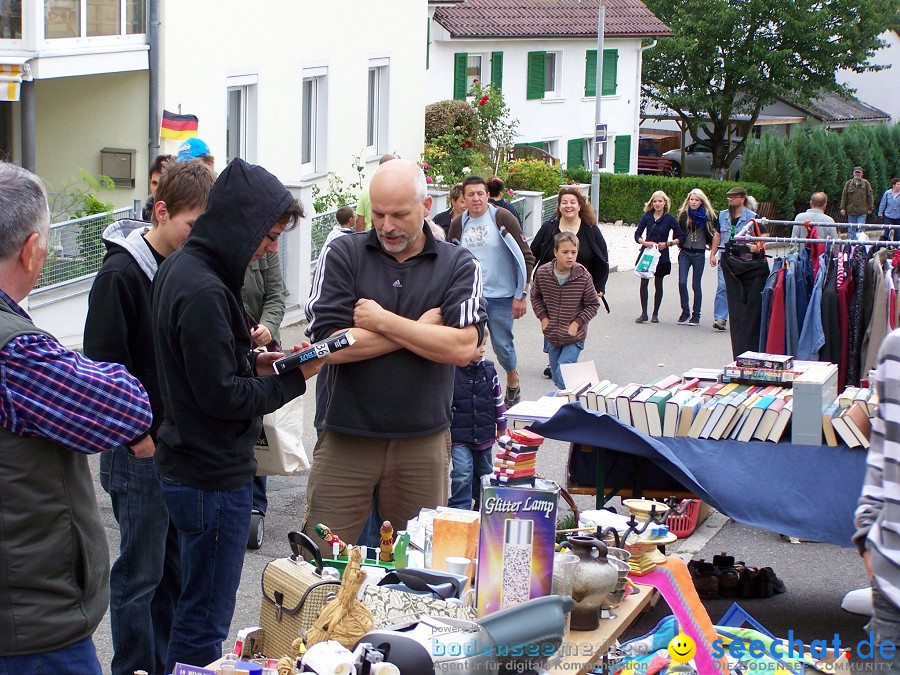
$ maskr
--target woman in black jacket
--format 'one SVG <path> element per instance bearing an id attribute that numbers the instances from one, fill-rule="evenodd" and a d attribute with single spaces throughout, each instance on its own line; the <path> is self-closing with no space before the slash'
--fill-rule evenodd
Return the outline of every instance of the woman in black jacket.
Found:
<path id="1" fill-rule="evenodd" d="M 579 189 L 574 187 L 563 187 L 558 191 L 557 206 L 554 217 L 543 224 L 531 243 L 531 249 L 535 259 L 535 269 L 541 265 L 554 259 L 554 237 L 562 231 L 572 232 L 578 237 L 579 243 L 577 262 L 585 266 L 591 274 L 595 289 L 599 297 L 603 297 L 609 273 L 608 252 L 606 242 L 598 225 L 593 210 Z"/>
<path id="2" fill-rule="evenodd" d="M 660 255 L 654 276 L 654 284 L 655 290 L 653 311 L 650 319 L 651 323 L 659 323 L 658 315 L 663 295 L 663 280 L 671 271 L 671 264 L 668 249 L 672 243 L 679 244 L 683 236 L 677 221 L 670 213 L 671 200 L 664 191 L 655 191 L 645 206 L 645 212 L 638 225 L 634 240 L 642 246 L 635 264 L 639 261 L 645 248 L 658 248 Z M 635 319 L 635 323 L 645 323 L 648 319 L 647 313 L 649 278 L 640 278 L 640 289 L 641 315 Z M 671 233 L 673 240 L 669 239 Z"/>
<path id="3" fill-rule="evenodd" d="M 701 281 L 707 255 L 706 251 L 710 248 L 715 231 L 716 212 L 712 207 L 708 198 L 702 190 L 695 188 L 689 192 L 678 213 L 678 222 L 684 236 L 679 245 L 680 250 L 678 258 L 679 270 L 679 291 L 682 312 L 677 323 L 682 325 L 699 326 L 702 298 Z M 692 309 L 689 304 L 689 298 L 687 282 L 688 272 L 693 268 L 692 287 L 694 295 Z"/>

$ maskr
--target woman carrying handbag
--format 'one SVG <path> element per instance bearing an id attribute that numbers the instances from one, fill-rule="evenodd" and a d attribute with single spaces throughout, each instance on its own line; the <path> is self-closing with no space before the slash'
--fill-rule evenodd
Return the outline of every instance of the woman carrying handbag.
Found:
<path id="1" fill-rule="evenodd" d="M 636 264 L 644 253 L 643 249 L 656 247 L 660 254 L 654 276 L 655 291 L 653 313 L 649 320 L 653 323 L 659 323 L 658 315 L 663 296 L 663 280 L 671 271 L 671 264 L 668 250 L 673 243 L 678 245 L 684 236 L 674 216 L 669 212 L 671 201 L 664 191 L 655 191 L 645 206 L 645 212 L 638 225 L 635 235 L 635 241 L 643 247 L 639 252 Z M 635 319 L 635 323 L 644 323 L 649 319 L 647 314 L 649 278 L 641 278 L 640 289 L 641 315 Z"/>

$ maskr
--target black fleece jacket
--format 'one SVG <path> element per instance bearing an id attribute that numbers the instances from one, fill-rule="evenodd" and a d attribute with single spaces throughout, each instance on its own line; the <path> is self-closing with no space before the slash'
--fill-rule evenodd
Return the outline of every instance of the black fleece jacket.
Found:
<path id="1" fill-rule="evenodd" d="M 243 316 L 241 289 L 247 266 L 265 236 L 293 199 L 279 180 L 262 168 L 235 158 L 221 174 L 210 192 L 206 212 L 199 217 L 184 247 L 166 259 L 153 282 L 154 342 L 166 415 L 159 431 L 156 463 L 162 477 L 203 490 L 230 490 L 250 483 L 257 469 L 253 448 L 259 436 L 262 415 L 273 411 L 305 391 L 305 379 L 298 369 L 281 375 L 255 376 L 250 355 L 251 341 Z"/>

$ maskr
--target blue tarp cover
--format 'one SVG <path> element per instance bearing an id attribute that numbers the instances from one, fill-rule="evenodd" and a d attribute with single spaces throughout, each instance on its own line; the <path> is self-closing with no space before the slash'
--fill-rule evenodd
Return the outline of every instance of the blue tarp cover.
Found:
<path id="1" fill-rule="evenodd" d="M 866 465 L 866 451 L 843 446 L 812 446 L 765 442 L 712 441 L 689 438 L 661 438 L 647 436 L 609 415 L 584 409 L 579 403 L 569 403 L 548 421 L 534 424 L 529 428 L 546 437 L 648 458 L 674 478 L 685 488 L 721 512 L 739 522 L 771 530 L 785 535 L 844 546 L 851 546 L 850 538 L 854 532 L 853 515 L 862 488 Z"/>

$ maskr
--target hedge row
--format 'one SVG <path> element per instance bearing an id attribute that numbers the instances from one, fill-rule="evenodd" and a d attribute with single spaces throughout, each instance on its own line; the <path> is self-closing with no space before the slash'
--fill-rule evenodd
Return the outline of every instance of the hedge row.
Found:
<path id="1" fill-rule="evenodd" d="M 614 222 L 618 220 L 628 223 L 637 223 L 643 214 L 645 205 L 654 191 L 662 190 L 670 197 L 672 204 L 672 211 L 675 216 L 690 191 L 695 188 L 699 188 L 708 196 L 713 207 L 717 210 L 727 208 L 726 192 L 737 185 L 743 187 L 761 203 L 770 197 L 770 189 L 759 183 L 734 182 L 700 178 L 676 178 L 653 175 L 631 175 L 600 173 L 600 201 L 598 217 L 600 222 Z"/>

